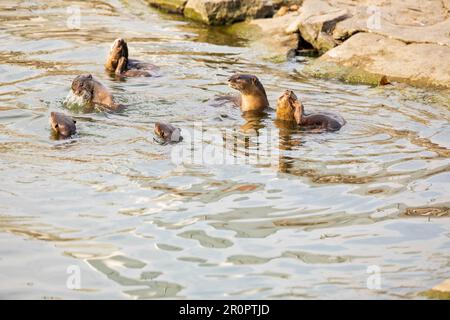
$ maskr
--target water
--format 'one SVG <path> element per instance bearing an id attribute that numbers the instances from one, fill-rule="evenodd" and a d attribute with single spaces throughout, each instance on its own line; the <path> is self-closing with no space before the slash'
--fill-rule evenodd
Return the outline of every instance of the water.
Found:
<path id="1" fill-rule="evenodd" d="M 294 71 L 299 63 L 275 61 L 264 50 L 226 33 L 222 28 L 211 29 L 154 11 L 143 1 L 77 2 L 81 9 L 80 29 L 69 29 L 68 2 L 1 1 L 0 8 L 0 153 L 0 297 L 49 299 L 90 298 L 332 298 L 426 298 L 421 293 L 450 277 L 450 220 L 447 215 L 450 199 L 450 104 L 449 93 L 399 86 L 378 88 L 303 77 Z M 232 92 L 226 85 L 226 77 L 237 71 L 257 74 L 264 84 L 272 106 L 286 88 L 294 90 L 304 103 L 306 110 L 324 110 L 341 114 L 348 122 L 339 133 L 311 134 L 282 127 L 273 121 L 274 112 L 261 119 L 243 119 L 238 111 L 229 106 L 211 107 L 211 97 Z M 75 75 L 88 72 L 104 83 L 127 108 L 122 114 L 81 113 L 65 109 L 63 103 Z M 160 66 L 160 77 L 117 80 L 106 74 L 102 66 L 112 41 L 119 36 L 127 38 L 131 56 Z M 173 150 L 190 150 L 189 140 L 198 142 L 193 133 L 216 131 L 234 143 L 225 147 L 226 164 L 197 161 L 173 162 Z M 73 140 L 53 140 L 48 122 L 50 111 L 61 111 L 75 116 L 79 133 Z M 175 145 L 159 145 L 153 141 L 153 124 L 157 121 L 171 122 L 192 138 Z M 406 214 L 423 207 L 433 209 L 434 215 L 413 217 Z M 80 271 L 81 287 L 73 289 L 74 278 Z M 218 141 L 205 141 L 206 146 L 214 146 Z M 193 152 L 203 147 L 195 142 Z"/>

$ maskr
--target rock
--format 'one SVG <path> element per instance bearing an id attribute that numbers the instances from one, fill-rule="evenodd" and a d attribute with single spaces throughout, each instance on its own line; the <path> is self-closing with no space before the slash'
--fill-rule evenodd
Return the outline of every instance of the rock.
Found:
<path id="1" fill-rule="evenodd" d="M 333 32 L 333 38 L 338 39 L 344 39 L 357 32 L 371 32 L 379 34 L 406 42 L 413 42 L 434 43 L 444 45 L 450 45 L 450 38 L 449 34 L 450 26 L 450 20 L 448 17 L 448 9 L 443 7 L 441 1 L 437 0 L 429 0 L 426 5 L 420 5 L 420 2 L 409 0 L 403 1 L 393 1 L 388 5 L 386 1 L 379 1 L 378 6 L 373 5 L 376 1 L 359 1 L 361 5 L 351 9 L 352 16 L 344 21 L 338 23 Z"/>
<path id="2" fill-rule="evenodd" d="M 339 44 L 341 42 L 333 38 L 332 33 L 337 23 L 350 17 L 349 11 L 345 8 L 341 9 L 332 7 L 328 2 L 320 0 L 305 0 L 301 9 L 301 13 L 297 23 L 297 28 L 299 29 L 300 35 L 305 41 L 311 44 L 314 48 L 320 52 L 325 52 Z"/>
<path id="3" fill-rule="evenodd" d="M 424 296 L 430 299 L 450 300 L 450 279 L 448 279 L 443 282 L 442 283 L 437 285 L 431 289 L 420 293 L 420 295 Z"/>
<path id="4" fill-rule="evenodd" d="M 303 1 L 304 0 L 272 0 L 273 5 L 275 9 L 278 9 L 282 7 L 283 6 L 289 6 L 287 7 L 294 5 L 298 6 L 298 7 L 302 5 Z M 290 10 L 293 11 L 295 10 Z"/>
<path id="5" fill-rule="evenodd" d="M 187 0 L 146 0 L 151 6 L 173 13 L 183 13 L 183 11 L 187 2 Z"/>
<path id="6" fill-rule="evenodd" d="M 273 15 L 273 6 L 271 1 L 267 0 L 188 0 L 184 10 L 184 15 L 188 18 L 211 25 L 222 25 L 229 24 L 233 22 L 242 21 L 248 18 L 265 18 Z"/>
<path id="7" fill-rule="evenodd" d="M 332 49 L 304 68 L 302 72 L 311 75 L 327 77 L 334 77 L 351 82 L 366 83 L 378 85 L 385 75 L 389 81 L 397 81 L 419 86 L 428 86 L 450 88 L 450 47 L 436 44 L 420 43 L 414 43 L 408 44 L 399 40 L 388 38 L 379 34 L 367 33 L 357 33 L 340 45 Z"/>
<path id="8" fill-rule="evenodd" d="M 414 0 L 395 1 L 383 0 L 356 0 L 351 3 L 345 1 L 333 2 L 322 0 L 305 0 L 301 8 L 301 15 L 298 21 L 298 28 L 303 39 L 311 44 L 320 52 L 324 52 L 339 44 L 357 32 L 371 32 L 383 35 L 406 42 L 413 42 L 434 43 L 444 45 L 450 45 L 450 20 L 448 16 L 449 9 L 439 0 L 428 0 L 425 6 Z"/>
<path id="9" fill-rule="evenodd" d="M 450 279 L 448 279 L 446 280 L 440 284 L 439 284 L 432 288 L 432 290 L 437 291 L 443 292 L 446 293 L 450 293 Z"/>
<path id="10" fill-rule="evenodd" d="M 229 27 L 228 31 L 238 35 L 240 37 L 250 40 L 249 45 L 255 49 L 254 52 L 260 52 L 267 51 L 266 55 L 282 57 L 282 59 L 277 59 L 277 61 L 281 60 L 285 61 L 289 51 L 297 49 L 299 39 L 297 33 L 287 33 L 286 30 L 288 25 L 298 17 L 298 13 L 294 12 L 289 12 L 283 16 L 271 18 L 272 19 L 256 19 L 235 24 Z"/>
<path id="11" fill-rule="evenodd" d="M 282 6 L 276 13 L 274 16 L 275 17 L 279 17 L 283 16 L 289 12 L 289 7 L 285 6 Z"/>

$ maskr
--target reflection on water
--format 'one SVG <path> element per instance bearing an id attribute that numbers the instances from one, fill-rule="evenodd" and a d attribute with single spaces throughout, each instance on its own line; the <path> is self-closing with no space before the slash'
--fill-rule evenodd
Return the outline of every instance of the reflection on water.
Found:
<path id="1" fill-rule="evenodd" d="M 0 38 L 6 45 L 0 49 L 0 289 L 0 297 L 57 299 L 68 298 L 423 298 L 422 293 L 450 277 L 450 195 L 450 109 L 449 93 L 393 85 L 377 88 L 302 77 L 293 71 L 298 65 L 292 62 L 273 63 L 264 50 L 255 50 L 222 28 L 208 28 L 150 9 L 145 1 L 77 2 L 81 15 L 79 29 L 68 26 L 67 2 L 2 1 L 0 5 Z M 292 89 L 311 112 L 323 110 L 341 114 L 348 122 L 339 132 L 319 134 L 303 131 L 287 123 L 274 121 L 274 110 L 262 115 L 243 115 L 232 104 L 213 104 L 214 97 L 232 93 L 225 79 L 236 72 L 255 73 L 264 84 L 273 108 L 283 90 Z M 63 106 L 74 76 L 92 72 L 127 108 L 123 113 L 81 112 Z M 158 77 L 118 79 L 104 71 L 103 64 L 113 39 L 120 36 L 128 40 L 131 57 L 160 66 Z M 53 140 L 48 122 L 49 111 L 66 112 L 77 120 L 78 135 L 72 140 Z M 181 128 L 185 141 L 176 145 L 161 146 L 153 141 L 153 126 L 156 121 L 170 122 Z M 191 161 L 177 164 L 172 161 L 175 148 L 184 148 L 192 155 L 209 148 L 223 150 L 222 162 Z M 382 287 L 376 291 L 367 288 L 368 267 L 375 265 L 381 269 Z M 69 265 L 81 268 L 81 288 L 73 290 L 66 287 Z"/>

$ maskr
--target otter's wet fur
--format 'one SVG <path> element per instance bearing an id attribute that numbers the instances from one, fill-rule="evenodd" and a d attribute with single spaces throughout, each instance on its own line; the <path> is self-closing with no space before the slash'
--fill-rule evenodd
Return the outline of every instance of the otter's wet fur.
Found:
<path id="1" fill-rule="evenodd" d="M 117 111 L 122 110 L 124 106 L 115 102 L 115 100 L 113 96 L 105 86 L 100 83 L 100 82 L 93 78 L 91 74 L 84 74 L 76 77 L 73 81 L 71 86 L 71 90 L 74 96 L 81 98 L 83 106 L 89 106 L 87 107 L 98 106 L 102 110 L 113 111 Z"/>
<path id="2" fill-rule="evenodd" d="M 174 126 L 169 123 L 159 122 L 155 122 L 154 132 L 157 138 L 155 141 L 161 144 L 174 143 L 179 142 L 183 140 L 183 138 L 181 135 L 181 129 Z"/>
<path id="3" fill-rule="evenodd" d="M 74 120 L 70 117 L 62 113 L 56 112 L 51 112 L 49 121 L 53 131 L 59 135 L 64 138 L 68 138 L 76 133 L 76 121 Z"/>
<path id="4" fill-rule="evenodd" d="M 298 99 L 292 90 L 286 90 L 278 99 L 276 115 L 278 120 L 294 122 L 299 126 L 314 129 L 330 131 L 337 131 L 345 124 L 345 120 L 341 117 L 337 115 L 321 113 L 305 114 L 303 104 Z"/>
<path id="5" fill-rule="evenodd" d="M 125 40 L 121 38 L 119 38 L 114 41 L 112 45 L 108 56 L 105 65 L 105 69 L 110 72 L 114 72 L 116 75 L 126 77 L 149 77 L 153 75 L 149 72 L 157 68 L 151 64 L 138 61 L 137 60 L 129 59 L 128 52 L 128 46 Z"/>
<path id="6" fill-rule="evenodd" d="M 236 102 L 241 108 L 242 112 L 263 112 L 269 105 L 266 92 L 262 84 L 259 80 L 255 75 L 247 74 L 235 74 L 228 79 L 229 86 L 234 89 L 239 91 L 241 94 L 239 98 Z"/>

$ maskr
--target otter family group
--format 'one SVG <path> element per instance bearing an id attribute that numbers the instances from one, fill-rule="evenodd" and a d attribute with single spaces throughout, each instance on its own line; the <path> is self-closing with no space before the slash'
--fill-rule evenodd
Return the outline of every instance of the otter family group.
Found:
<path id="1" fill-rule="evenodd" d="M 292 90 L 286 90 L 278 99 L 276 109 L 276 120 L 290 122 L 294 125 L 303 127 L 308 130 L 314 130 L 314 132 L 337 131 L 345 124 L 345 120 L 337 115 L 318 113 L 306 114 L 303 105 Z M 230 96 L 226 98 L 231 101 L 245 113 L 263 113 L 270 107 L 265 90 L 262 84 L 255 75 L 245 74 L 234 74 L 228 80 L 229 86 L 239 92 L 239 96 Z M 71 88 L 71 95 L 86 108 L 96 108 L 112 112 L 121 110 L 126 107 L 118 103 L 110 91 L 90 74 L 77 76 L 73 81 Z M 128 45 L 124 39 L 119 38 L 114 41 L 104 67 L 110 72 L 114 72 L 118 77 L 150 77 L 157 67 L 151 64 L 128 58 Z M 50 121 L 53 130 L 62 138 L 68 138 L 76 134 L 76 121 L 61 112 L 51 112 Z M 180 142 L 182 138 L 180 129 L 168 123 L 156 122 L 154 130 L 157 138 L 164 142 Z"/>

